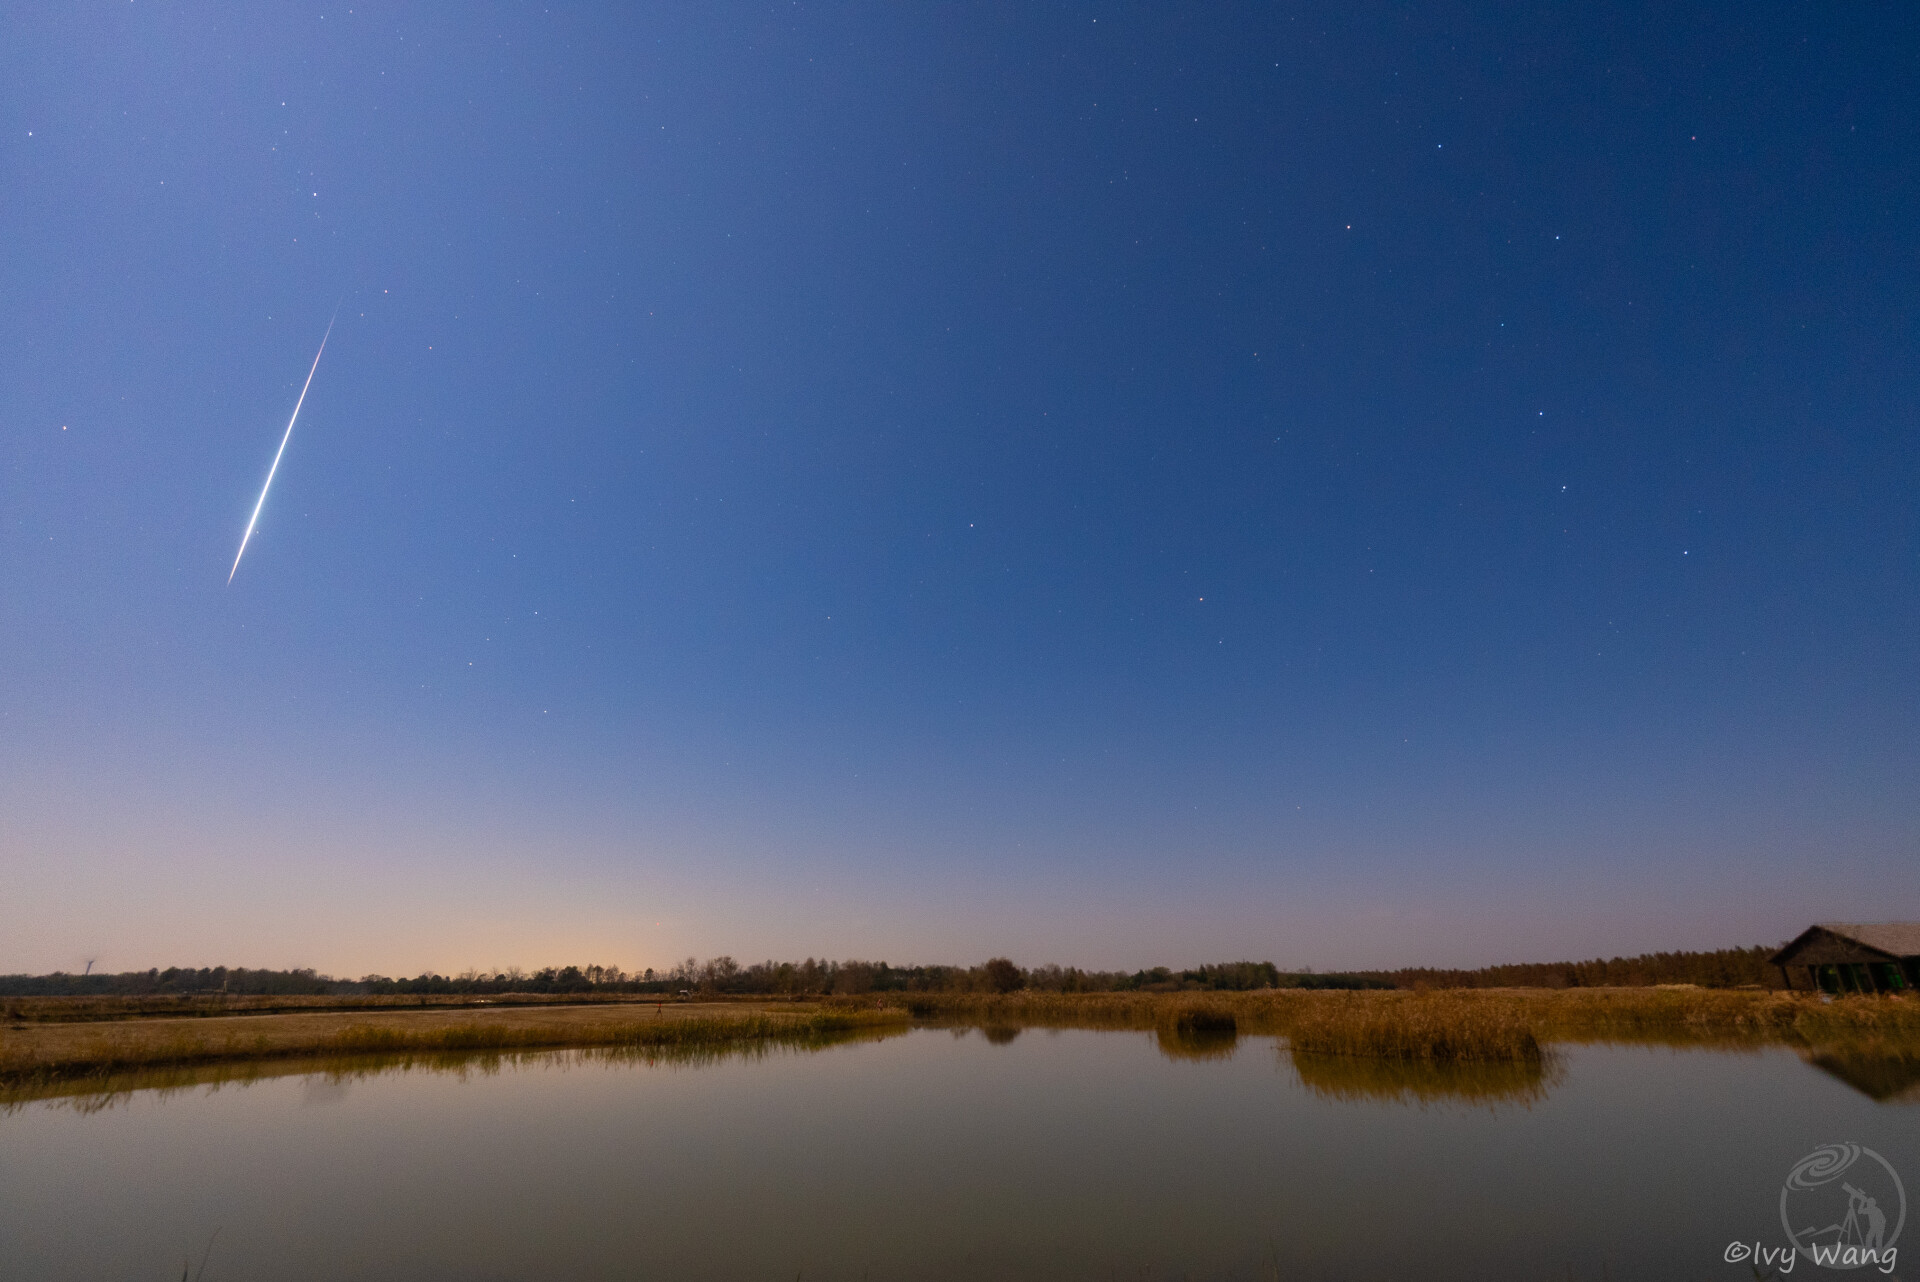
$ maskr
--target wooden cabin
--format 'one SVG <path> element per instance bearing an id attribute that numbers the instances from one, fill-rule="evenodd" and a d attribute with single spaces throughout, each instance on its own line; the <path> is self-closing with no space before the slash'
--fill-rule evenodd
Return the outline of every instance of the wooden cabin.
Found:
<path id="1" fill-rule="evenodd" d="M 1769 959 L 1779 969 L 1789 989 L 1833 993 L 1904 993 L 1920 988 L 1920 922 L 1885 923 L 1819 923 L 1808 928 Z"/>

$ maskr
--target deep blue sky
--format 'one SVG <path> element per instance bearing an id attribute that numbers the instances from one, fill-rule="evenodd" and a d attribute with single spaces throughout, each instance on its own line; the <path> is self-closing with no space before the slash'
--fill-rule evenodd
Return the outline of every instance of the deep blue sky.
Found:
<path id="1" fill-rule="evenodd" d="M 1136 966 L 1254 956 L 1291 966 L 1459 964 L 1779 940 L 1811 920 L 1920 916 L 1920 447 L 1920 16 L 1907 4 L 1537 5 L 163 5 L 140 2 L 10 9 L 0 42 L 0 970 L 228 963 L 393 971 L 575 960 L 658 966 L 691 952 Z M 274 449 L 336 301 L 339 320 L 239 574 L 224 580 Z"/>

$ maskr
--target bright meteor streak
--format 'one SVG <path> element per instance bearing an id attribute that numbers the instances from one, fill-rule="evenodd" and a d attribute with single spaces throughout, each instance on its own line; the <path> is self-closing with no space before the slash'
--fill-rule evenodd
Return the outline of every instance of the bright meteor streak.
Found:
<path id="1" fill-rule="evenodd" d="M 337 314 L 337 309 L 334 317 L 330 319 L 328 327 L 302 390 L 282 440 L 274 458 L 260 496 L 249 520 L 229 576 L 230 585 L 249 541 L 280 461 L 289 440 L 305 396 L 310 385 Z"/>

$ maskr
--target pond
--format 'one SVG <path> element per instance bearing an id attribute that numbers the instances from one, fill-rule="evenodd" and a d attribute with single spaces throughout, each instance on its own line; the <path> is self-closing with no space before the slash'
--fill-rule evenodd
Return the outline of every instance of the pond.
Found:
<path id="1" fill-rule="evenodd" d="M 176 1279 L 188 1255 L 209 1282 L 249 1280 L 794 1279 L 1751 1279 L 1755 1272 L 1722 1259 L 1731 1241 L 1779 1245 L 1782 1179 L 1819 1145 L 1850 1141 L 1876 1151 L 1908 1179 L 1920 1174 L 1920 1114 L 1899 1082 L 1874 1092 L 1785 1048 L 1731 1052 L 1597 1044 L 1559 1047 L 1547 1072 L 1434 1077 L 1350 1061 L 1298 1063 L 1270 1037 L 1176 1042 L 1137 1032 L 918 1028 L 814 1050 L 777 1050 L 679 1060 L 565 1051 L 492 1060 L 275 1066 L 128 1082 L 122 1092 L 15 1102 L 0 1118 L 0 1274 L 29 1279 Z"/>

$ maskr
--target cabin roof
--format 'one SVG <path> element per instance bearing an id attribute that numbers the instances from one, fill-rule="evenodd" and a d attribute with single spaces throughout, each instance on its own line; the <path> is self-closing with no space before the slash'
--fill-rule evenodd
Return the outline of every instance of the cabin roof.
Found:
<path id="1" fill-rule="evenodd" d="M 1776 962 L 1790 953 L 1814 930 L 1822 930 L 1896 957 L 1920 957 L 1920 922 L 1846 923 L 1824 922 L 1817 923 L 1785 946 L 1775 957 Z"/>
<path id="2" fill-rule="evenodd" d="M 1886 922 L 1882 923 L 1819 923 L 1824 929 L 1898 956 L 1920 955 L 1920 922 Z"/>

